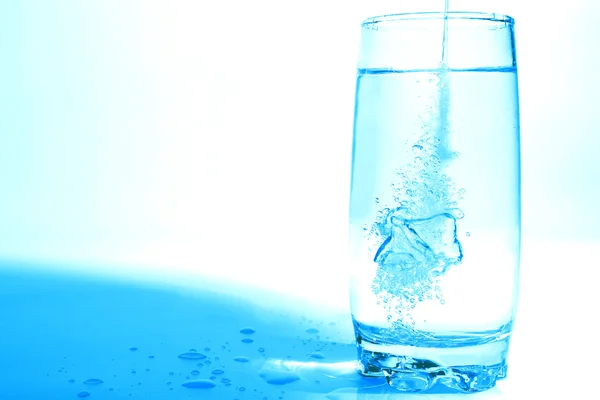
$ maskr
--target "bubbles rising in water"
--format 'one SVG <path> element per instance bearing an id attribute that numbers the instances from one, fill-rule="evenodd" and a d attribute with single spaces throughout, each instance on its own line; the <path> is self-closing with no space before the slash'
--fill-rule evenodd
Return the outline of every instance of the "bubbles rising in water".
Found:
<path id="1" fill-rule="evenodd" d="M 465 216 L 457 207 L 465 191 L 457 188 L 446 172 L 448 165 L 460 155 L 450 150 L 450 80 L 446 71 L 442 70 L 436 79 L 432 78 L 430 83 L 436 84 L 439 94 L 437 100 L 433 100 L 430 113 L 423 124 L 423 133 L 412 146 L 413 164 L 404 165 L 397 172 L 398 181 L 391 182 L 392 197 L 398 206 L 380 209 L 368 235 L 369 244 L 377 270 L 372 287 L 380 305 L 386 310 L 390 324 L 414 325 L 411 314 L 419 302 L 430 299 L 440 276 L 462 261 L 462 247 L 457 238 L 457 221 Z"/>

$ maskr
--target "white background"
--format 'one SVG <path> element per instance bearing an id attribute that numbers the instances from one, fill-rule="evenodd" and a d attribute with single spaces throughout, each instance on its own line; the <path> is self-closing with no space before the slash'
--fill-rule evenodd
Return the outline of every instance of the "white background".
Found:
<path id="1" fill-rule="evenodd" d="M 346 234 L 355 71 L 361 19 L 378 14 L 441 9 L 442 1 L 230 1 L 44 1 L 0 2 L 0 259 L 34 261 L 100 273 L 121 274 L 130 278 L 212 276 L 249 283 L 341 307 L 346 307 Z M 598 347 L 579 347 L 574 356 L 571 343 L 594 343 L 590 319 L 597 319 L 596 277 L 600 264 L 595 254 L 600 242 L 599 129 L 597 124 L 600 62 L 600 3 L 594 0 L 548 1 L 455 1 L 450 9 L 503 12 L 515 17 L 520 80 L 523 171 L 523 261 L 521 309 L 514 344 L 523 386 L 530 371 L 537 378 L 554 379 L 552 369 L 584 368 Z M 579 385 L 575 372 L 563 384 Z"/>

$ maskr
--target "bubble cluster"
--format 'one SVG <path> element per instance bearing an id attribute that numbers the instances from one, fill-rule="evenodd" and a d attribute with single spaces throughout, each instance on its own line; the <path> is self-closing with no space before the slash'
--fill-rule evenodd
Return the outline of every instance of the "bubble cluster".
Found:
<path id="1" fill-rule="evenodd" d="M 451 267 L 460 263 L 462 259 L 462 247 L 457 238 L 457 221 L 465 216 L 457 206 L 464 194 L 464 189 L 457 188 L 452 179 L 446 174 L 446 167 L 460 155 L 450 150 L 449 96 L 447 76 L 441 72 L 437 79 L 439 98 L 423 121 L 423 133 L 411 147 L 412 162 L 395 171 L 397 179 L 391 185 L 391 192 L 394 205 L 384 204 L 377 214 L 375 222 L 367 230 L 368 247 L 377 266 L 377 272 L 371 288 L 378 297 L 377 303 L 387 311 L 389 322 L 404 325 L 415 325 L 410 314 L 419 302 L 433 299 L 434 295 L 441 305 L 445 302 L 439 288 L 439 280 Z"/>

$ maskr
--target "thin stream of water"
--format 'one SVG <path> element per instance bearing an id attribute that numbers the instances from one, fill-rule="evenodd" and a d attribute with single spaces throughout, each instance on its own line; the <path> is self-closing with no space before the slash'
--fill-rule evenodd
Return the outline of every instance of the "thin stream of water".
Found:
<path id="1" fill-rule="evenodd" d="M 442 46 L 442 53 L 439 78 L 439 102 L 438 106 L 439 116 L 439 121 L 437 133 L 437 137 L 440 141 L 437 151 L 437 155 L 442 163 L 449 161 L 452 157 L 452 153 L 450 149 L 449 136 L 449 122 L 448 117 L 450 105 L 449 81 L 448 50 L 448 22 L 449 0 L 445 0 L 444 7 L 444 20 Z"/>
<path id="2" fill-rule="evenodd" d="M 448 26 L 448 18 L 449 4 L 449 0 L 445 0 L 444 7 L 444 27 L 443 31 L 442 54 L 442 68 L 445 69 L 447 68 L 447 48 Z"/>

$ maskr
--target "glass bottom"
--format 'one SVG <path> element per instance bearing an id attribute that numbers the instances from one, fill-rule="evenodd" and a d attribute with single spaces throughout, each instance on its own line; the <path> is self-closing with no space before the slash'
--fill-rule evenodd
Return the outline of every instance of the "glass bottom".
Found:
<path id="1" fill-rule="evenodd" d="M 498 380 L 506 378 L 507 372 L 506 356 L 508 352 L 509 338 L 508 334 L 498 336 L 494 339 L 461 345 L 456 345 L 460 340 L 453 341 L 454 347 L 423 347 L 386 342 L 378 338 L 369 338 L 368 334 L 375 329 L 355 322 L 357 340 L 359 373 L 368 377 L 385 377 L 389 385 L 403 392 L 442 393 L 468 393 L 484 391 L 493 388 Z"/>

